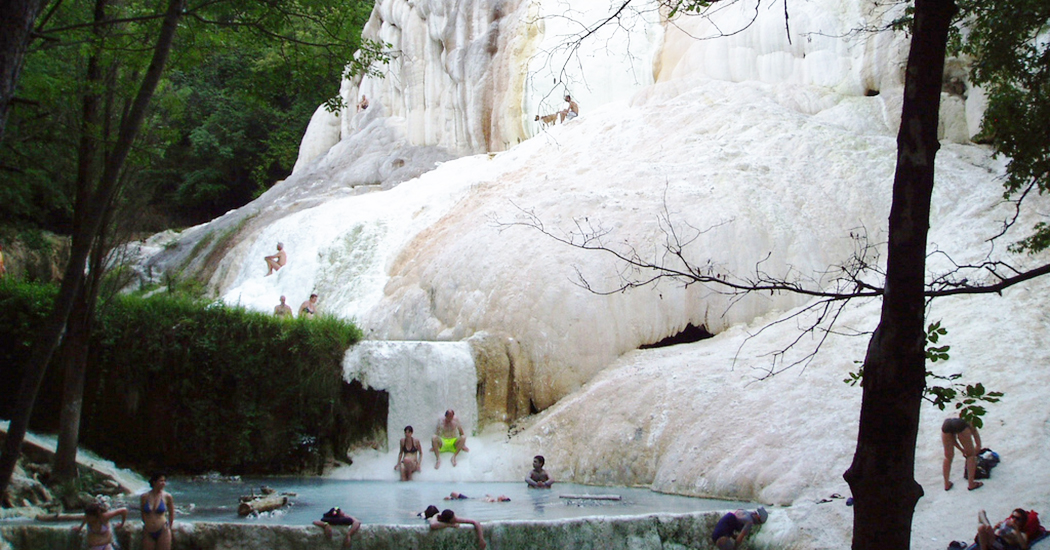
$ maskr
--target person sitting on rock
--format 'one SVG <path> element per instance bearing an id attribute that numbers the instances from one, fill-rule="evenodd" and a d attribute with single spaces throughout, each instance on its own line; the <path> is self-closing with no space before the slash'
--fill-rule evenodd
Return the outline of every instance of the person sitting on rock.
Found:
<path id="1" fill-rule="evenodd" d="M 268 271 L 266 276 L 268 276 L 282 268 L 287 262 L 287 255 L 283 249 L 284 247 L 282 242 L 277 242 L 277 248 L 278 252 L 276 254 L 263 257 L 268 266 Z"/>
<path id="2" fill-rule="evenodd" d="M 565 94 L 564 99 L 569 105 L 563 110 L 559 112 L 559 122 L 564 122 L 569 121 L 575 118 L 579 115 L 579 105 L 573 100 L 569 94 Z"/>
<path id="3" fill-rule="evenodd" d="M 448 409 L 442 418 L 438 421 L 435 435 L 432 438 L 432 450 L 436 457 L 435 469 L 440 468 L 440 452 L 454 453 L 450 462 L 455 468 L 458 453 L 470 450 L 466 447 L 466 437 L 465 432 L 459 420 L 452 409 Z"/>

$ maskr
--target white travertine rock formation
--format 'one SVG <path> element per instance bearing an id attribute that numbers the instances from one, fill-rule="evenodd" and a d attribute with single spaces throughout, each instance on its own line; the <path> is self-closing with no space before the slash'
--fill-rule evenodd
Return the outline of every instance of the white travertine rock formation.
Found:
<path id="1" fill-rule="evenodd" d="M 610 11 L 599 2 L 417 2 L 382 0 L 365 34 L 391 43 L 398 54 L 384 77 L 343 83 L 344 101 L 352 106 L 363 92 L 372 104 L 366 111 L 341 114 L 340 141 L 240 213 L 198 229 L 158 258 L 185 257 L 201 235 L 246 219 L 234 246 L 214 261 L 212 283 L 225 300 L 268 312 L 282 293 L 295 302 L 318 290 L 323 310 L 358 321 L 372 340 L 462 341 L 486 332 L 489 365 L 513 365 L 522 396 L 497 383 L 519 413 L 527 405 L 546 412 L 528 419 L 504 460 L 526 464 L 530 452 L 545 452 L 555 476 L 596 483 L 643 483 L 671 492 L 736 496 L 798 507 L 790 513 L 811 548 L 847 547 L 849 512 L 842 506 L 815 508 L 806 504 L 847 488 L 840 478 L 854 447 L 859 391 L 839 382 L 858 360 L 879 316 L 876 301 L 845 310 L 839 327 L 860 337 L 831 336 L 805 374 L 788 373 L 758 383 L 776 352 L 798 337 L 799 320 L 787 316 L 808 299 L 788 294 L 732 296 L 702 285 L 683 286 L 670 280 L 622 293 L 615 291 L 632 272 L 608 254 L 574 248 L 540 232 L 576 240 L 586 231 L 610 247 L 658 262 L 675 262 L 666 250 L 671 226 L 690 262 L 728 278 L 781 277 L 816 286 L 867 243 L 875 266 L 884 240 L 895 161 L 906 37 L 893 32 L 851 32 L 886 25 L 900 13 L 868 0 L 822 0 L 788 3 L 790 25 L 785 26 L 782 3 L 732 4 L 713 22 L 697 19 L 660 20 L 654 4 L 631 4 L 631 22 L 610 30 L 592 54 L 568 55 L 555 47 Z M 1018 258 L 986 241 L 1009 215 L 998 186 L 1005 161 L 966 141 L 977 129 L 984 98 L 965 84 L 965 63 L 952 59 L 946 73 L 930 244 L 961 264 L 997 258 L 1030 265 L 1046 258 Z M 937 302 L 930 319 L 944 318 L 956 340 L 949 370 L 1018 396 L 1049 383 L 1042 371 L 1005 372 L 1004 366 L 1041 364 L 1050 358 L 1033 336 L 1046 333 L 1044 282 L 1012 291 L 1009 308 L 990 298 Z M 963 516 L 940 519 L 948 499 L 938 490 L 919 503 L 915 549 L 944 548 L 934 538 L 965 538 Z M 1047 400 L 1024 397 L 1001 410 L 1000 426 L 1017 433 L 1045 435 L 1050 409 Z M 918 449 L 920 482 L 938 487 L 940 410 L 924 411 Z M 1001 446 L 1032 472 L 1046 468 L 1045 437 L 1016 441 L 1003 435 Z M 654 351 L 635 351 L 680 331 L 691 323 L 717 334 L 712 340 Z M 539 131 L 532 118 L 561 108 L 565 90 L 581 102 L 580 118 Z M 1002 485 L 1030 507 L 1050 486 L 1028 479 Z M 281 239 L 290 263 L 270 278 L 261 259 Z M 985 488 L 986 497 L 953 490 L 951 507 L 979 505 L 978 499 L 1010 506 Z M 303 142 L 323 144 L 331 123 L 322 119 Z M 494 463 L 479 453 L 468 457 L 457 475 L 469 475 L 470 463 Z M 931 255 L 930 277 L 947 267 L 944 255 Z M 579 275 L 596 290 L 613 291 L 599 296 L 579 286 Z M 997 326 L 1015 328 L 999 338 Z M 728 36 L 710 39 L 714 27 Z"/>

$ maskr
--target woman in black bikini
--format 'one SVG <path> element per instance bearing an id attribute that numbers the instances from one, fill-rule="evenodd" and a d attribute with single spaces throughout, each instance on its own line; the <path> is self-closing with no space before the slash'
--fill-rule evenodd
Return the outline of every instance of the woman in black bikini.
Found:
<path id="1" fill-rule="evenodd" d="M 174 506 L 172 496 L 164 490 L 166 486 L 166 476 L 162 474 L 154 474 L 150 479 L 151 490 L 142 495 L 140 501 L 142 518 L 144 523 L 144 529 L 143 550 L 170 550 L 172 546 L 172 529 L 174 518 Z"/>
<path id="2" fill-rule="evenodd" d="M 400 440 L 400 449 L 397 464 L 394 469 L 396 470 L 400 469 L 402 481 L 410 481 L 413 473 L 421 471 L 421 461 L 422 453 L 419 440 L 413 437 L 413 430 L 412 426 L 406 426 L 404 430 L 405 437 Z"/>

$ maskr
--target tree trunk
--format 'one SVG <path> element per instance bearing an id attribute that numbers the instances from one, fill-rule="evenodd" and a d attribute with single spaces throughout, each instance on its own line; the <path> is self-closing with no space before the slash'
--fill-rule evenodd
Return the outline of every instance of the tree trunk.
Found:
<path id="1" fill-rule="evenodd" d="M 0 4 L 0 142 L 2 142 L 10 107 L 13 99 L 33 25 L 43 5 L 43 0 L 3 0 Z"/>
<path id="2" fill-rule="evenodd" d="M 937 136 L 939 104 L 948 28 L 956 9 L 954 0 L 917 0 L 906 77 L 901 125 L 898 136 L 898 152 L 889 225 L 886 285 L 880 322 L 868 346 L 864 364 L 863 393 L 858 439 L 854 460 L 844 476 L 854 495 L 853 550 L 896 550 L 909 548 L 914 507 L 923 492 L 914 478 L 915 449 L 925 375 L 924 332 L 924 286 L 926 247 L 936 151 L 940 148 Z"/>
<path id="3" fill-rule="evenodd" d="M 90 328 L 89 311 L 91 305 L 86 295 L 90 293 L 83 284 L 77 296 L 76 302 L 70 316 L 67 330 L 60 352 L 61 362 L 64 366 L 63 397 L 60 415 L 60 430 L 53 462 L 52 481 L 58 483 L 75 479 L 76 475 L 76 459 L 87 364 L 86 358 Z"/>
<path id="4" fill-rule="evenodd" d="M 0 500 L 6 499 L 7 488 L 21 452 L 21 448 L 38 392 L 48 365 L 65 328 L 76 292 L 83 280 L 85 263 L 95 237 L 99 232 L 105 212 L 109 208 L 116 193 L 124 163 L 144 119 L 149 102 L 163 73 L 183 9 L 185 0 L 168 0 L 168 6 L 154 50 L 153 56 L 134 101 L 120 127 L 118 138 L 107 158 L 98 187 L 85 201 L 84 208 L 75 215 L 78 227 L 73 236 L 73 244 L 59 293 L 56 298 L 53 311 L 34 344 L 19 391 L 0 461 Z"/>
<path id="5" fill-rule="evenodd" d="M 61 351 L 64 374 L 63 395 L 60 419 L 60 431 L 53 466 L 53 475 L 56 482 L 68 481 L 76 477 L 76 457 L 83 400 L 83 392 L 86 373 L 86 359 L 94 307 L 102 266 L 98 259 L 104 240 L 99 238 L 94 243 L 91 265 L 91 274 L 78 293 L 67 326 L 67 332 Z M 82 110 L 77 164 L 76 205 L 86 204 L 97 175 L 100 134 L 100 90 L 104 89 L 100 57 L 103 38 L 103 25 L 96 25 L 94 32 L 96 44 L 88 60 L 85 78 L 85 92 L 81 98 Z M 105 10 L 108 0 L 95 0 L 94 21 L 99 24 L 106 18 Z M 79 233 L 84 220 L 78 215 L 74 220 L 74 232 Z"/>

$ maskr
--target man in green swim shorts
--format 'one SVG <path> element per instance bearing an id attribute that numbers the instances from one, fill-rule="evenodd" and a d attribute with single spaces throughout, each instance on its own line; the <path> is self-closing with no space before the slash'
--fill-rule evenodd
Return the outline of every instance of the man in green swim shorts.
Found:
<path id="1" fill-rule="evenodd" d="M 432 440 L 432 449 L 436 458 L 435 469 L 440 468 L 440 452 L 454 453 L 451 459 L 452 466 L 456 467 L 456 458 L 460 452 L 469 451 L 466 445 L 466 436 L 462 426 L 454 411 L 450 408 L 437 423 L 436 433 Z"/>

